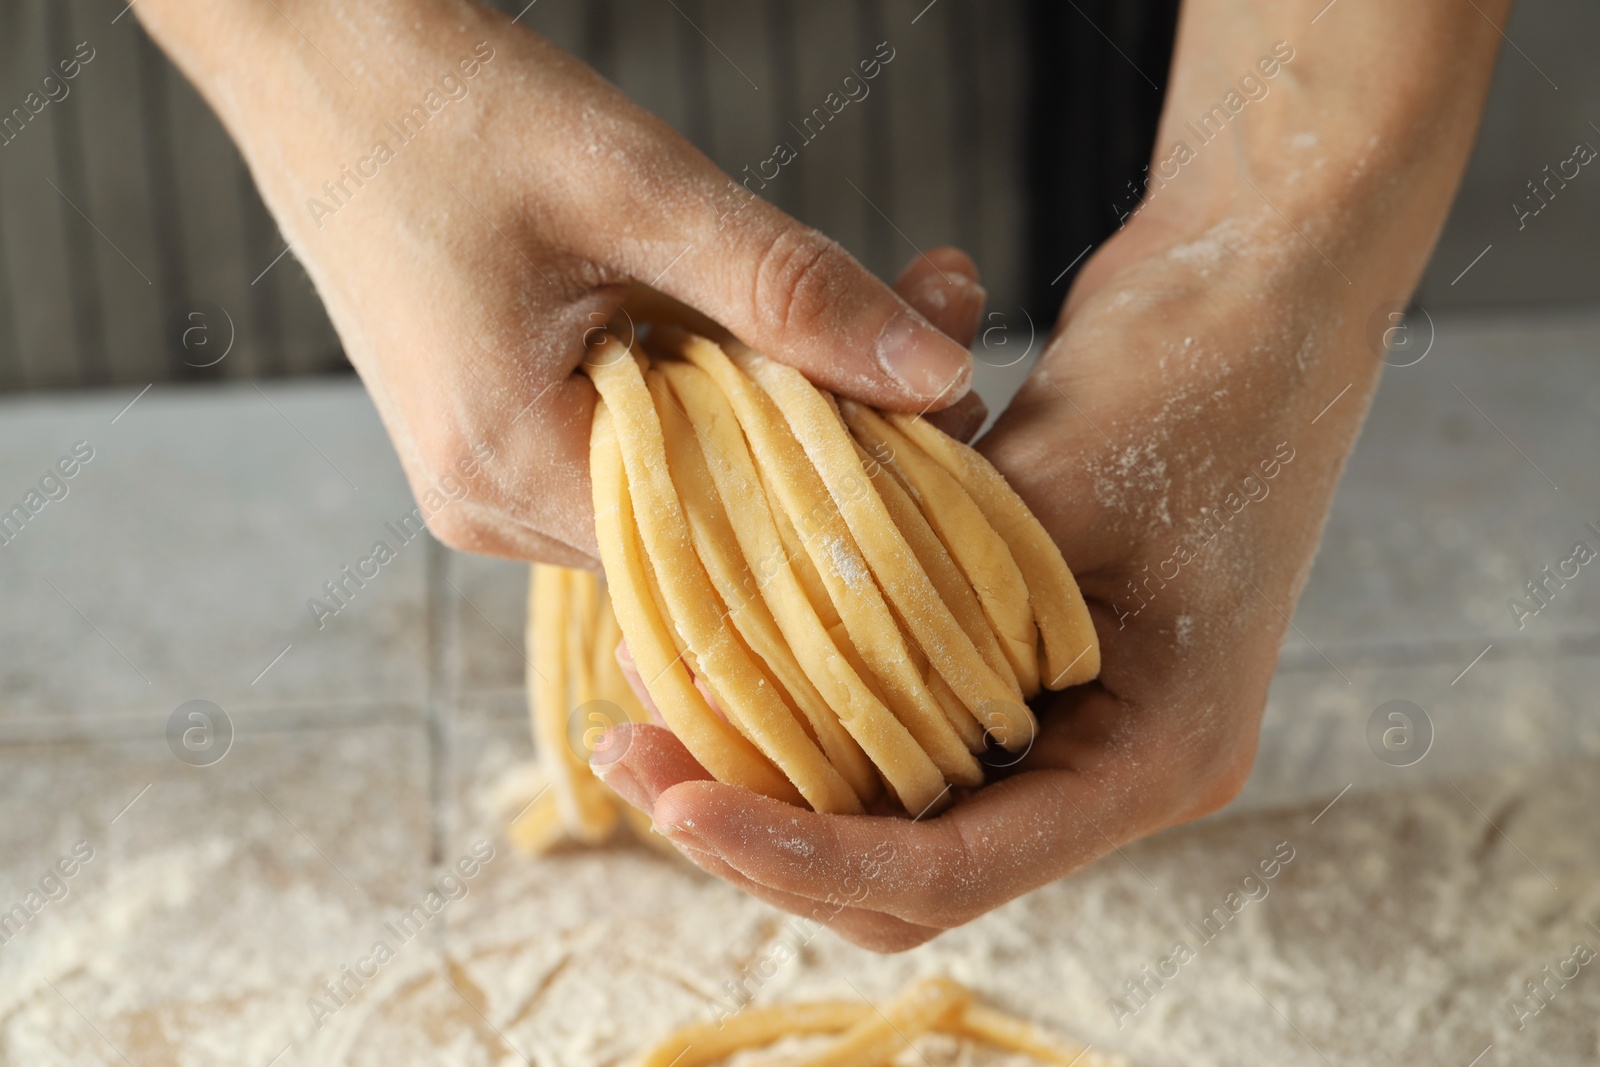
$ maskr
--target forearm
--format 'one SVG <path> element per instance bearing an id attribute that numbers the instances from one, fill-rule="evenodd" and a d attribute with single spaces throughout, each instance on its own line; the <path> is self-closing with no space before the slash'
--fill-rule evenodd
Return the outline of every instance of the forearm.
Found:
<path id="1" fill-rule="evenodd" d="M 1460 179 L 1478 125 L 1509 0 L 1426 0 L 1398 5 L 1322 0 L 1190 0 L 1183 10 L 1168 94 L 1149 170 L 1149 185 L 1139 220 L 1153 242 L 1191 237 L 1229 216 L 1277 218 L 1286 236 L 1329 266 L 1328 279 L 1361 306 L 1408 297 L 1431 252 Z"/>
<path id="2" fill-rule="evenodd" d="M 305 118 L 317 126 L 374 109 L 438 76 L 437 60 L 454 38 L 470 45 L 488 33 L 499 33 L 507 21 L 496 12 L 468 0 L 356 0 L 338 5 L 289 0 L 140 0 L 133 10 L 152 37 L 206 97 L 232 131 L 253 130 L 266 119 Z"/>
<path id="3" fill-rule="evenodd" d="M 1304 579 L 1332 493 L 1384 363 L 1369 325 L 1405 305 L 1437 238 L 1471 146 L 1500 38 L 1489 17 L 1503 17 L 1506 5 L 1433 0 L 1381 8 L 1364 0 L 1338 0 L 1316 18 L 1327 0 L 1193 0 L 1184 7 L 1167 100 L 1142 200 L 1075 280 L 1052 349 L 985 445 L 1002 469 L 1015 478 L 1044 463 L 1041 446 L 1070 455 L 1066 440 L 1103 469 L 1123 472 L 1134 455 L 1139 475 L 1166 495 L 1100 516 L 1122 538 L 1146 542 L 1146 558 L 1167 558 L 1184 515 L 1206 515 L 1282 444 L 1295 449 L 1294 474 L 1273 486 L 1274 550 L 1252 561 L 1252 580 L 1286 611 Z M 1066 545 L 1100 536 L 1076 524 L 1081 502 L 1053 491 L 1043 478 L 1030 503 Z M 1238 584 L 1219 583 L 1216 610 L 1238 595 Z M 1095 421 L 1079 427 L 1077 409 L 1061 410 L 1063 394 Z M 1270 676 L 1272 659 L 1264 654 L 1255 665 L 1258 681 Z M 1129 596 L 1114 585 L 1105 599 Z"/>
<path id="4" fill-rule="evenodd" d="M 1166 102 L 1141 203 L 1077 279 L 1064 316 L 1093 335 L 1108 303 L 1095 296 L 1129 285 L 1164 295 L 1154 315 L 1179 336 L 1219 350 L 1220 362 L 1134 361 L 1141 391 L 1159 397 L 1191 393 L 1205 376 L 1247 374 L 1251 400 L 1238 395 L 1240 382 L 1228 386 L 1236 439 L 1253 423 L 1264 436 L 1317 422 L 1319 485 L 1332 488 L 1383 364 L 1368 333 L 1373 316 L 1404 307 L 1431 253 L 1472 146 L 1500 37 L 1492 18 L 1503 18 L 1509 3 L 1433 0 L 1384 7 L 1362 1 L 1190 0 L 1183 11 Z M 1324 407 L 1348 387 L 1344 400 L 1319 420 Z"/>
<path id="5" fill-rule="evenodd" d="M 446 79 L 463 88 L 448 90 L 468 97 L 489 70 L 473 49 L 498 31 L 493 13 L 461 0 L 398 0 L 331 5 L 280 0 L 225 0 L 200 4 L 190 0 L 142 0 L 134 9 L 152 36 L 211 104 L 251 165 L 269 205 L 297 244 L 315 227 L 305 205 L 308 197 L 326 197 L 323 182 L 341 180 L 340 167 L 356 165 L 382 139 L 393 149 L 397 138 L 385 127 Z M 451 107 L 449 126 L 459 133 L 476 118 L 473 108 Z M 476 73 L 468 78 L 457 62 L 466 62 Z"/>

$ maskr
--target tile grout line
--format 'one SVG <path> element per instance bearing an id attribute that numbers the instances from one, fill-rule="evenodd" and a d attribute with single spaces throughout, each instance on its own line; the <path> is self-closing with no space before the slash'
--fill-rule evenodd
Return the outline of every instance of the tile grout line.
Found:
<path id="1" fill-rule="evenodd" d="M 353 727 L 387 723 L 414 724 L 419 718 L 426 722 L 427 708 L 421 704 L 396 697 L 365 700 L 349 699 L 288 705 L 270 705 L 233 712 L 234 717 L 250 716 L 253 730 L 276 732 Z M 160 718 L 148 710 L 138 712 L 65 718 L 49 714 L 0 720 L 0 747 L 81 742 L 97 740 L 132 742 L 162 738 L 165 732 Z"/>
<path id="2" fill-rule="evenodd" d="M 447 836 L 450 738 L 449 703 L 456 689 L 449 660 L 454 644 L 454 601 L 442 593 L 449 563 L 448 550 L 431 536 L 425 540 L 426 558 L 425 605 L 427 635 L 426 700 L 425 717 L 429 766 L 429 805 L 430 823 L 428 859 L 431 874 L 443 861 Z"/>

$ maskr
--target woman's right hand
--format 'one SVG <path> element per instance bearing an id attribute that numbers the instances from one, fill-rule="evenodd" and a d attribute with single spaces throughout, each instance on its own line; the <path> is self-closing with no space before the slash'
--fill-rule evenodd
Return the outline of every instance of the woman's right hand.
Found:
<path id="1" fill-rule="evenodd" d="M 959 316 L 983 302 L 981 287 L 933 253 L 916 261 L 914 274 L 938 299 L 912 291 L 909 304 L 833 242 L 744 190 L 684 139 L 573 57 L 497 12 L 460 0 L 317 5 L 257 0 L 198 6 L 174 0 L 144 0 L 133 10 L 216 108 L 238 143 L 281 229 L 313 278 L 347 352 L 374 398 L 434 534 L 459 549 L 580 566 L 596 565 L 587 458 L 594 390 L 577 368 L 593 330 L 613 317 L 631 286 L 653 286 L 838 394 L 891 410 L 936 411 L 961 400 L 971 384 L 969 355 L 911 306 L 954 305 Z M 428 492 L 465 482 L 465 495 L 434 510 Z M 413 118 L 401 141 L 400 122 L 419 103 L 425 123 Z"/>

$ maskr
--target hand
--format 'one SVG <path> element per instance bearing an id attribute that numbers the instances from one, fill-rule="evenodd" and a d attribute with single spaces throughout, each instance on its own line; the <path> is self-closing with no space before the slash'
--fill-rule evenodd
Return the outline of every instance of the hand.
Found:
<path id="1" fill-rule="evenodd" d="M 827 924 L 851 941 L 882 952 L 909 948 L 1103 856 L 1124 843 L 1218 809 L 1239 792 L 1248 774 L 1278 649 L 1311 563 L 1335 485 L 1377 378 L 1380 361 L 1365 347 L 1364 326 L 1374 307 L 1409 295 L 1437 233 L 1472 137 L 1495 46 L 1492 23 L 1433 2 L 1407 11 L 1412 31 L 1453 34 L 1462 55 L 1416 70 L 1401 87 L 1371 76 L 1403 61 L 1398 53 L 1352 62 L 1373 30 L 1364 14 L 1321 28 L 1278 84 L 1276 110 L 1258 107 L 1231 147 L 1207 149 L 1094 255 L 1075 284 L 1054 337 L 1027 385 L 980 446 L 1056 537 L 1089 602 L 1103 647 L 1100 679 L 1041 702 L 1039 735 L 1015 769 L 931 819 L 820 815 L 711 781 L 668 732 L 634 726 L 607 748 L 621 757 L 598 771 L 700 867 L 779 907 Z M 1165 157 L 1184 117 L 1202 113 L 1218 88 L 1269 46 L 1317 12 L 1239 0 L 1188 4 L 1156 158 Z M 1293 141 L 1312 114 L 1317 137 Z"/>
<path id="2" fill-rule="evenodd" d="M 834 391 L 894 410 L 937 410 L 963 398 L 969 388 L 970 357 L 834 243 L 743 190 L 682 138 L 578 61 L 496 11 L 457 0 L 311 5 L 252 0 L 198 7 L 176 0 L 145 0 L 134 11 L 208 97 L 240 145 L 273 215 L 317 285 L 349 356 L 372 394 L 432 530 L 457 549 L 596 567 L 588 466 L 593 387 L 577 368 L 588 336 L 613 317 L 631 286 L 651 284 Z M 395 127 L 432 90 L 438 110 L 404 140 Z M 952 277 L 961 306 L 982 304 L 982 291 L 959 271 Z"/>
<path id="3" fill-rule="evenodd" d="M 701 867 L 782 908 L 826 922 L 851 941 L 882 951 L 909 947 L 1092 861 L 1124 842 L 1214 810 L 1236 795 L 1250 769 L 1260 717 L 1279 646 L 1372 375 L 1314 426 L 1311 421 L 1348 381 L 1298 373 L 1280 338 L 1309 335 L 1308 304 L 1268 290 L 1240 304 L 1223 298 L 1168 250 L 1144 252 L 1093 292 L 1075 294 L 1076 307 L 1021 394 L 981 446 L 1061 543 L 1094 613 L 1104 665 L 1097 683 L 1050 697 L 1039 708 L 1040 731 L 1022 762 L 936 819 L 819 815 L 713 782 L 668 732 L 646 725 L 606 746 L 622 758 L 597 770 Z M 1270 264 L 1228 253 L 1228 273 L 1257 280 L 1283 268 L 1281 242 L 1272 242 Z M 1301 260 L 1290 285 L 1314 288 L 1325 265 Z M 1226 518 L 1209 544 L 1191 525 L 1206 520 L 1210 508 Z M 1230 246 L 1260 248 L 1257 235 L 1236 228 Z M 1192 547 L 1194 558 L 1179 565 L 1179 545 Z"/>

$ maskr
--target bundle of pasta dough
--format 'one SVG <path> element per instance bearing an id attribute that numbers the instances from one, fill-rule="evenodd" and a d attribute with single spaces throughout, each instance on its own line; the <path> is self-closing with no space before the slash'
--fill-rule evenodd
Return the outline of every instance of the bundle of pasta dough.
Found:
<path id="1" fill-rule="evenodd" d="M 1004 479 L 981 455 L 916 416 L 880 412 L 821 392 L 796 371 L 728 340 L 719 344 L 671 325 L 657 325 L 642 348 L 605 336 L 584 364 L 600 395 L 592 426 L 591 459 L 596 525 L 610 605 L 649 695 L 667 725 L 715 779 L 826 813 L 858 813 L 882 798 L 917 816 L 935 809 L 955 786 L 978 786 L 985 776 L 977 755 L 995 746 L 1019 754 L 1031 745 L 1037 725 L 1027 699 L 1096 677 L 1100 653 L 1086 605 L 1056 545 Z M 547 781 L 567 792 L 562 820 L 580 838 L 593 839 L 606 817 L 585 818 L 568 784 L 584 770 L 563 737 L 572 703 L 590 699 L 559 678 L 539 678 L 534 714 Z M 536 666 L 560 658 L 536 638 L 598 626 L 606 613 L 589 587 L 536 570 L 531 623 Z M 610 669 L 592 654 L 583 670 Z M 618 718 L 641 716 L 618 701 Z"/>

